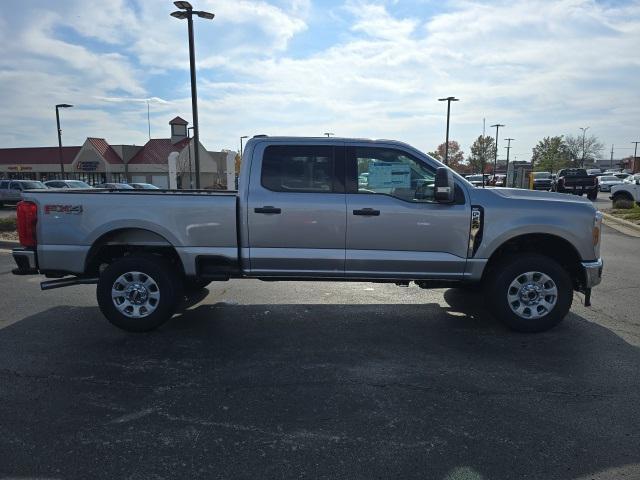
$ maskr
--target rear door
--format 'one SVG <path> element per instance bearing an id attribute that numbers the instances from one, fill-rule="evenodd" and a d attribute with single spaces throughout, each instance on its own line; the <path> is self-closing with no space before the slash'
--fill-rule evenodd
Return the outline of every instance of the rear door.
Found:
<path id="1" fill-rule="evenodd" d="M 269 144 L 265 142 L 255 146 L 251 168 L 247 217 L 250 273 L 257 276 L 305 276 L 339 278 L 344 275 L 346 213 L 344 186 L 344 149 L 343 145 L 303 143 L 298 145 L 284 144 Z"/>
<path id="2" fill-rule="evenodd" d="M 431 165 L 417 154 L 402 149 L 395 145 L 355 145 L 347 147 L 346 161 L 347 175 L 347 224 L 345 273 L 346 277 L 387 278 L 422 278 L 457 279 L 463 276 L 468 251 L 471 208 L 462 188 L 456 184 L 456 202 L 452 204 L 439 204 L 434 197 L 434 185 L 436 165 Z"/>

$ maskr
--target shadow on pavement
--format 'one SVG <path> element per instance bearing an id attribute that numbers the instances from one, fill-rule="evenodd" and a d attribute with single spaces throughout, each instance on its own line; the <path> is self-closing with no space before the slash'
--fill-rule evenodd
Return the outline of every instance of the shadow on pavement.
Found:
<path id="1" fill-rule="evenodd" d="M 452 289 L 444 293 L 448 307 L 425 305 L 201 305 L 184 311 L 158 331 L 143 335 L 126 334 L 107 324 L 96 308 L 55 308 L 20 321 L 0 331 L 0 475 L 21 476 L 131 478 L 266 478 L 277 477 L 489 479 L 538 478 L 574 478 L 600 472 L 599 478 L 639 475 L 640 451 L 640 352 L 608 330 L 573 314 L 555 330 L 534 336 L 511 333 L 477 309 L 478 298 Z"/>

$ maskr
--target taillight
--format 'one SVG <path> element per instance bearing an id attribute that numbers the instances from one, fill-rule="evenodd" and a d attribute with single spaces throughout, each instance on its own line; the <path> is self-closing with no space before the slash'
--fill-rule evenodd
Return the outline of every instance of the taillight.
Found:
<path id="1" fill-rule="evenodd" d="M 37 212 L 37 206 L 35 203 L 28 201 L 22 201 L 17 204 L 17 228 L 20 244 L 24 247 L 36 247 L 37 243 L 36 234 Z"/>

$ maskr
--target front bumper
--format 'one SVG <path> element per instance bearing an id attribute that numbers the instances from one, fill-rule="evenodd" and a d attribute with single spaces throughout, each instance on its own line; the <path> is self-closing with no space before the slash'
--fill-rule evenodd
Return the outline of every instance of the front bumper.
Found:
<path id="1" fill-rule="evenodd" d="M 598 260 L 590 262 L 581 262 L 584 274 L 585 284 L 584 288 L 589 289 L 596 286 L 601 283 L 603 267 L 603 263 L 602 259 L 598 259 Z"/>
<path id="2" fill-rule="evenodd" d="M 12 249 L 12 253 L 14 260 L 17 264 L 17 268 L 13 269 L 12 273 L 16 275 L 23 275 L 38 274 L 36 254 L 35 250 L 22 247 L 17 247 Z"/>

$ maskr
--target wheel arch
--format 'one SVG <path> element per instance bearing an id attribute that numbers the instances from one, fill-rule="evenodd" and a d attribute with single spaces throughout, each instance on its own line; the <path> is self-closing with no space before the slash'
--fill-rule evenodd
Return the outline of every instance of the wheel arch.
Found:
<path id="1" fill-rule="evenodd" d="M 145 228 L 122 227 L 101 234 L 92 244 L 85 259 L 85 274 L 98 276 L 102 265 L 112 263 L 115 259 L 134 254 L 146 254 L 157 255 L 170 261 L 184 275 L 184 267 L 175 247 L 170 241 L 161 234 Z"/>
<path id="2" fill-rule="evenodd" d="M 561 265 L 569 274 L 573 283 L 574 289 L 579 289 L 585 283 L 584 274 L 581 267 L 581 257 L 574 245 L 566 239 L 557 235 L 544 233 L 530 233 L 519 235 L 511 238 L 502 243 L 490 256 L 484 270 L 482 280 L 486 281 L 490 274 L 499 265 L 501 260 L 508 256 L 523 253 L 535 253 L 547 256 L 551 258 Z"/>

